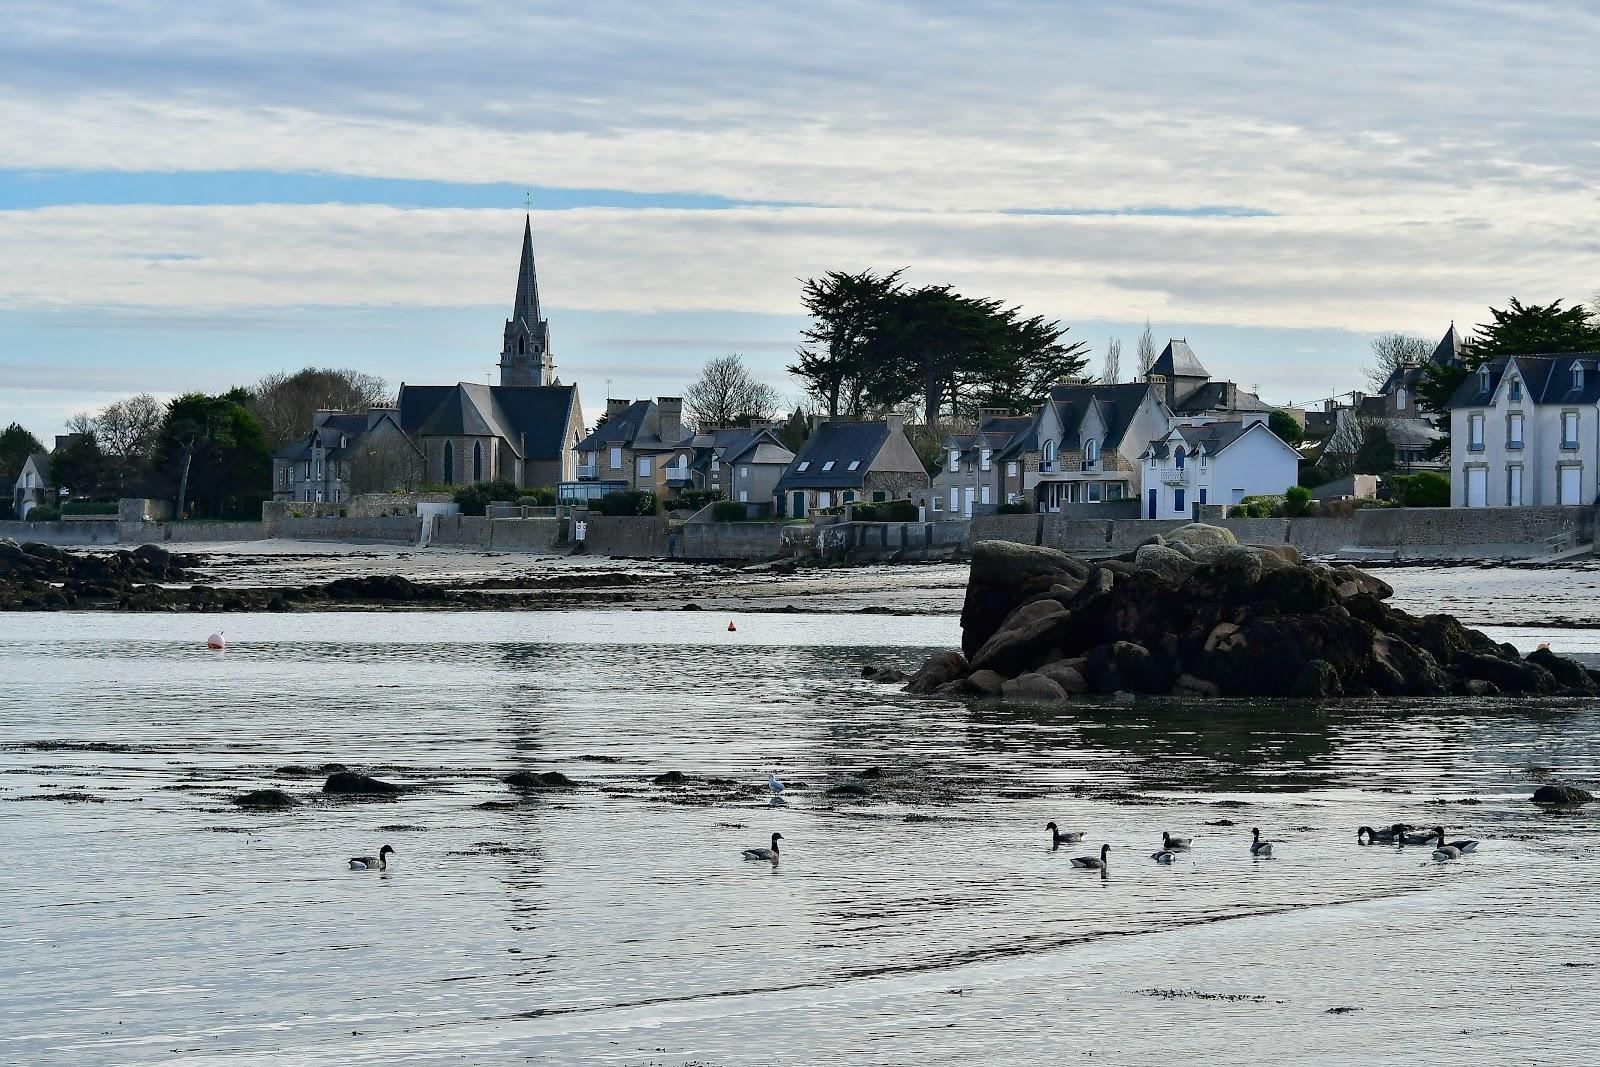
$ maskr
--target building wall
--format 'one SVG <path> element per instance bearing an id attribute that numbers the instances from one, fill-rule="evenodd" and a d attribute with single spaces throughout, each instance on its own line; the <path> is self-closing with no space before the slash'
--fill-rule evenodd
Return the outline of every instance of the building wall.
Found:
<path id="1" fill-rule="evenodd" d="M 1451 410 L 1451 504 L 1457 508 L 1468 508 L 1475 471 L 1483 471 L 1484 507 L 1512 506 L 1511 468 L 1521 468 L 1521 507 L 1559 506 L 1562 467 L 1579 467 L 1577 504 L 1593 504 L 1600 492 L 1600 411 L 1593 405 L 1534 404 L 1525 388 L 1520 401 L 1511 401 L 1511 384 L 1520 377 L 1514 363 L 1505 373 L 1487 405 Z M 1563 414 L 1569 412 L 1578 415 L 1577 449 L 1563 449 Z M 1509 436 L 1510 415 L 1523 415 L 1523 440 L 1521 449 L 1511 447 Z M 1471 449 L 1471 420 L 1475 414 L 1483 417 L 1482 449 Z"/>
<path id="2" fill-rule="evenodd" d="M 750 463 L 733 465 L 732 488 L 729 498 L 736 501 L 743 500 L 753 503 L 773 501 L 776 483 L 787 468 L 787 464 Z"/>

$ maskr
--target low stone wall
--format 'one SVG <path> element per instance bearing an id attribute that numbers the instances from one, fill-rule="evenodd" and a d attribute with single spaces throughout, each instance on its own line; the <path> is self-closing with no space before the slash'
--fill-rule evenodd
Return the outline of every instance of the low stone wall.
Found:
<path id="1" fill-rule="evenodd" d="M 1040 545 L 1040 533 L 1044 516 L 1036 513 L 976 516 L 971 521 L 971 541 L 999 540 L 1032 545 Z"/>
<path id="2" fill-rule="evenodd" d="M 658 516 L 595 516 L 591 516 L 586 522 L 585 550 L 588 554 L 632 558 L 648 558 L 667 557 L 669 548 L 669 520 Z"/>
<path id="3" fill-rule="evenodd" d="M 282 501 L 274 500 L 264 501 L 262 505 L 262 520 L 269 523 L 295 518 L 371 518 L 389 516 L 415 516 L 418 503 L 452 503 L 454 498 L 452 493 L 362 493 L 340 502 Z"/>
<path id="4" fill-rule="evenodd" d="M 0 538 L 7 538 L 20 542 L 31 541 L 59 545 L 114 544 L 118 542 L 118 524 L 114 522 L 98 521 L 94 522 L 35 522 L 6 520 L 0 522 Z"/>
<path id="5" fill-rule="evenodd" d="M 1351 544 L 1361 549 L 1396 549 L 1401 556 L 1421 557 L 1454 555 L 1467 545 L 1478 551 L 1472 554 L 1538 555 L 1546 552 L 1548 539 L 1566 537 L 1576 542 L 1593 541 L 1594 508 L 1547 506 L 1539 507 L 1476 509 L 1449 508 L 1365 509 L 1354 513 L 1355 536 Z"/>
<path id="6" fill-rule="evenodd" d="M 760 560 L 792 555 L 805 530 L 802 526 L 763 522 L 692 522 L 684 525 L 677 538 L 682 558 L 711 560 L 720 559 Z"/>
<path id="7" fill-rule="evenodd" d="M 856 562 L 951 559 L 970 551 L 972 524 L 966 520 L 946 520 L 926 523 L 847 523 L 816 527 L 812 536 L 812 550 L 822 559 Z"/>
<path id="8" fill-rule="evenodd" d="M 133 544 L 173 542 L 212 542 L 260 540 L 273 536 L 265 524 L 258 522 L 184 521 L 155 523 L 118 523 L 118 537 L 121 542 Z"/>
<path id="9" fill-rule="evenodd" d="M 269 536 L 309 540 L 342 540 L 411 543 L 417 540 L 420 530 L 419 519 L 413 514 L 396 516 L 291 518 L 265 524 Z"/>
<path id="10" fill-rule="evenodd" d="M 490 537 L 490 520 L 483 516 L 441 515 L 435 518 L 430 545 L 468 546 L 481 547 L 487 544 Z"/>

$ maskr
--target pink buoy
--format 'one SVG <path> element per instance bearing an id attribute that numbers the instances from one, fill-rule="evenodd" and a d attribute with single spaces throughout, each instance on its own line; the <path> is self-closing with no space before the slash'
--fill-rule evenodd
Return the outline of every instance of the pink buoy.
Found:
<path id="1" fill-rule="evenodd" d="M 734 622 L 730 620 L 726 629 L 730 632 L 735 632 L 737 628 Z"/>
<path id="2" fill-rule="evenodd" d="M 225 647 L 225 641 L 222 632 L 217 632 L 208 636 L 207 641 L 207 648 L 214 650 L 223 650 Z"/>

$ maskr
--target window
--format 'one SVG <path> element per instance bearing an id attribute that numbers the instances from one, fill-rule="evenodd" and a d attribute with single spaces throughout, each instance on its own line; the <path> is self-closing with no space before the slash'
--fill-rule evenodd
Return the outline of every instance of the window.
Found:
<path id="1" fill-rule="evenodd" d="M 1200 487 L 1197 491 L 1197 503 L 1203 506 L 1207 503 L 1207 487 Z"/>
<path id="2" fill-rule="evenodd" d="M 308 459 L 305 463 L 305 479 L 308 480 L 312 477 L 312 461 Z"/>
<path id="3" fill-rule="evenodd" d="M 943 508 L 943 502 L 941 497 L 936 494 L 930 497 L 931 510 L 934 512 L 942 512 Z"/>
<path id="4" fill-rule="evenodd" d="M 1099 503 L 1102 499 L 1103 489 L 1101 483 L 1089 483 L 1087 487 L 1088 501 Z"/>
<path id="5" fill-rule="evenodd" d="M 609 468 L 613 470 L 621 470 L 623 465 L 622 458 L 622 449 L 619 447 L 612 447 L 609 451 Z"/>
<path id="6" fill-rule="evenodd" d="M 853 503 L 856 499 L 856 493 L 852 490 L 844 490 L 841 495 L 841 503 Z"/>
<path id="7" fill-rule="evenodd" d="M 831 494 L 828 492 L 819 492 L 817 495 L 817 506 L 820 508 L 827 508 L 831 506 Z"/>
<path id="8" fill-rule="evenodd" d="M 991 450 L 987 449 L 980 450 L 980 470 L 988 472 L 991 468 Z"/>
<path id="9" fill-rule="evenodd" d="M 1018 473 L 1018 463 L 1015 461 L 1009 461 L 1006 465 L 1006 473 L 1007 477 L 1015 477 Z"/>
<path id="10" fill-rule="evenodd" d="M 986 484 L 980 487 L 980 503 L 987 505 L 991 502 L 990 497 L 990 486 Z"/>
<path id="11" fill-rule="evenodd" d="M 1173 507 L 1175 512 L 1182 513 L 1185 509 L 1185 489 L 1178 488 L 1173 491 Z"/>
<path id="12" fill-rule="evenodd" d="M 835 465 L 835 461 L 829 460 L 824 462 L 822 469 L 823 472 L 831 471 Z"/>
<path id="13" fill-rule="evenodd" d="M 745 490 L 740 490 L 738 496 L 739 502 L 744 503 L 748 502 L 748 492 Z"/>
<path id="14" fill-rule="evenodd" d="M 802 473 L 808 470 L 810 463 L 809 461 L 801 461 L 796 468 L 797 473 Z"/>
<path id="15" fill-rule="evenodd" d="M 958 449 L 951 449 L 949 455 L 949 470 L 952 472 L 958 472 L 960 468 L 960 453 Z"/>
<path id="16" fill-rule="evenodd" d="M 323 502 L 324 495 L 322 490 L 318 489 L 315 493 L 315 502 Z"/>
<path id="17" fill-rule="evenodd" d="M 847 471 L 855 471 L 859 469 L 861 461 L 859 460 L 851 460 L 847 467 Z"/>
<path id="18" fill-rule="evenodd" d="M 750 474 L 750 470 L 748 466 L 740 467 L 739 474 L 741 478 L 748 478 Z"/>
<path id="19" fill-rule="evenodd" d="M 953 513 L 959 512 L 960 508 L 960 491 L 957 487 L 949 489 L 949 510 Z"/>
<path id="20" fill-rule="evenodd" d="M 1182 471 L 1185 467 L 1185 450 L 1182 446 L 1178 446 L 1174 451 L 1174 468 Z"/>
<path id="21" fill-rule="evenodd" d="M 316 460 L 316 477 L 320 480 L 323 476 L 324 467 L 323 466 L 323 462 L 320 458 Z"/>
<path id="22" fill-rule="evenodd" d="M 653 461 L 652 457 L 646 456 L 641 456 L 637 458 L 636 465 L 637 477 L 642 478 L 648 478 L 652 477 L 653 471 Z"/>
<path id="23" fill-rule="evenodd" d="M 1208 454 L 1203 448 L 1199 453 L 1199 464 L 1202 470 L 1208 466 Z"/>
<path id="24" fill-rule="evenodd" d="M 1053 471 L 1056 457 L 1056 445 L 1054 441 L 1046 441 L 1043 448 L 1041 470 L 1047 472 Z"/>
<path id="25" fill-rule="evenodd" d="M 473 447 L 473 482 L 479 482 L 483 481 L 483 453 L 481 441 L 475 441 Z"/>
<path id="26" fill-rule="evenodd" d="M 886 502 L 888 498 L 887 492 L 881 490 L 872 492 L 872 502 Z"/>
<path id="27" fill-rule="evenodd" d="M 1084 443 L 1084 461 L 1087 466 L 1091 466 L 1097 463 L 1099 459 L 1099 444 L 1097 440 L 1091 438 Z"/>
<path id="28" fill-rule="evenodd" d="M 1517 507 L 1523 504 L 1523 469 L 1521 465 L 1512 465 L 1507 467 L 1506 498 L 1507 506 Z"/>
<path id="29" fill-rule="evenodd" d="M 1572 383 L 1571 387 L 1573 391 L 1581 391 L 1584 384 L 1584 369 L 1581 361 L 1575 361 L 1572 367 Z"/>
<path id="30" fill-rule="evenodd" d="M 1489 365 L 1486 363 L 1481 365 L 1478 372 L 1479 380 L 1479 391 L 1482 393 L 1488 393 L 1490 386 L 1490 375 L 1491 373 Z"/>
<path id="31" fill-rule="evenodd" d="M 1522 384 L 1519 378 L 1513 378 L 1510 383 L 1509 388 L 1509 398 L 1511 402 L 1521 402 L 1522 398 Z"/>
<path id="32" fill-rule="evenodd" d="M 1569 450 L 1575 450 L 1578 446 L 1579 424 L 1579 412 L 1562 412 L 1562 449 Z"/>
<path id="33" fill-rule="evenodd" d="M 1402 386 L 1397 388 L 1395 392 L 1396 406 L 1397 410 L 1404 410 L 1407 405 L 1407 389 Z"/>
<path id="34" fill-rule="evenodd" d="M 291 469 L 289 465 L 285 465 L 282 470 L 282 485 L 287 488 L 290 483 L 291 473 Z M 31 474 L 27 480 L 31 483 Z"/>
<path id="35" fill-rule="evenodd" d="M 455 483 L 455 472 L 453 443 L 447 440 L 444 444 L 442 458 L 441 480 L 443 484 L 449 485 Z"/>
<path id="36" fill-rule="evenodd" d="M 1523 448 L 1523 415 L 1519 413 L 1512 413 L 1507 420 L 1507 439 L 1506 444 L 1508 449 L 1517 450 Z"/>
<path id="37" fill-rule="evenodd" d="M 1125 487 L 1123 483 L 1117 482 L 1107 484 L 1106 500 L 1122 500 L 1125 496 Z"/>
<path id="38" fill-rule="evenodd" d="M 1475 413 L 1469 416 L 1469 451 L 1480 452 L 1484 450 L 1484 415 Z"/>
<path id="39" fill-rule="evenodd" d="M 1580 505 L 1582 474 L 1582 467 L 1578 464 L 1563 464 L 1558 467 L 1558 503 L 1562 505 Z"/>
<path id="40" fill-rule="evenodd" d="M 720 458 L 714 455 L 713 455 L 710 462 L 710 467 L 713 472 L 720 472 Z"/>

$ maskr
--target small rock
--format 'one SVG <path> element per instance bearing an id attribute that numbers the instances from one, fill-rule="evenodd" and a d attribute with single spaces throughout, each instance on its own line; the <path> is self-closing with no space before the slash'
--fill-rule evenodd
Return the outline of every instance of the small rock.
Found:
<path id="1" fill-rule="evenodd" d="M 968 691 L 987 696 L 999 696 L 1006 681 L 1005 677 L 991 670 L 979 670 L 974 672 L 965 679 L 965 686 Z"/>
<path id="2" fill-rule="evenodd" d="M 556 771 L 539 772 L 519 771 L 503 777 L 503 782 L 517 789 L 572 788 L 578 784 L 560 772 Z"/>
<path id="3" fill-rule="evenodd" d="M 1068 694 L 1063 687 L 1051 679 L 1040 673 L 1028 673 L 1003 683 L 1001 691 L 1005 699 L 1014 701 L 1048 703 L 1059 703 L 1067 700 Z"/>
<path id="4" fill-rule="evenodd" d="M 1588 803 L 1594 799 L 1593 795 L 1581 788 L 1573 786 L 1548 784 L 1539 787 L 1530 798 L 1534 803 L 1557 805 L 1574 805 Z"/>
<path id="5" fill-rule="evenodd" d="M 1059 661 L 1041 666 L 1037 673 L 1047 678 L 1061 687 L 1068 696 L 1085 694 L 1088 690 L 1088 684 L 1080 667 L 1071 666 L 1068 661 Z"/>
<path id="6" fill-rule="evenodd" d="M 385 782 L 357 772 L 339 771 L 329 775 L 323 786 L 323 793 L 346 795 L 393 795 L 403 791 L 403 787 L 393 783 Z"/>
<path id="7" fill-rule="evenodd" d="M 687 781 L 687 777 L 680 771 L 673 770 L 664 773 L 657 776 L 652 779 L 653 784 L 660 785 L 682 785 Z"/>
<path id="8" fill-rule="evenodd" d="M 845 783 L 831 787 L 825 791 L 825 796 L 834 797 L 864 797 L 870 795 L 870 791 L 866 786 L 850 783 Z"/>
<path id="9" fill-rule="evenodd" d="M 233 803 L 240 807 L 256 810 L 275 810 L 298 806 L 300 802 L 287 793 L 281 790 L 269 788 L 247 792 L 233 799 Z"/>

